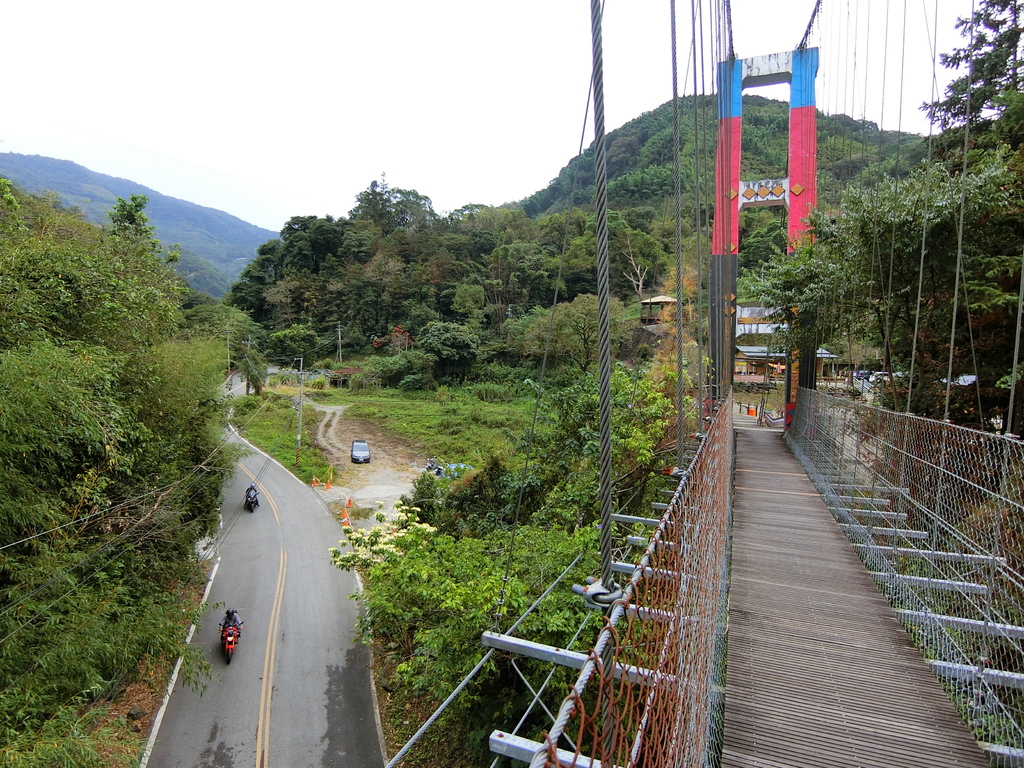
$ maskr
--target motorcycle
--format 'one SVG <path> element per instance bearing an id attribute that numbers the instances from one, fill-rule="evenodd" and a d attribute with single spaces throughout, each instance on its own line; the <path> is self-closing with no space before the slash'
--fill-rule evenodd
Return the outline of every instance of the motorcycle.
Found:
<path id="1" fill-rule="evenodd" d="M 259 507 L 258 495 L 250 489 L 246 493 L 243 505 L 244 511 L 254 512 L 255 507 Z"/>
<path id="2" fill-rule="evenodd" d="M 221 643 L 226 663 L 230 665 L 240 634 L 240 628 L 234 625 L 229 625 L 221 628 Z"/>

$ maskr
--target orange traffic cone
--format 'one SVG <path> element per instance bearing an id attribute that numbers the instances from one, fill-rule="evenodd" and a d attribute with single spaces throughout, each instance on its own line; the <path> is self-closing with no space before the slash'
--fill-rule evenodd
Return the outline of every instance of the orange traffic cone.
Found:
<path id="1" fill-rule="evenodd" d="M 350 496 L 347 500 L 347 504 L 346 507 L 348 508 L 352 508 L 353 504 L 351 499 Z"/>

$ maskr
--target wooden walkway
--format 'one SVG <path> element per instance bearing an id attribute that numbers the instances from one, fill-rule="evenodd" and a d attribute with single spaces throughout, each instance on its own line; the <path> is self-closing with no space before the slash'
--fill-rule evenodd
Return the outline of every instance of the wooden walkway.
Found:
<path id="1" fill-rule="evenodd" d="M 989 762 L 876 587 L 800 465 L 783 441 L 780 430 L 756 428 L 752 419 L 738 419 L 731 591 L 730 595 L 723 768 L 931 768 L 957 766 L 988 767 Z"/>

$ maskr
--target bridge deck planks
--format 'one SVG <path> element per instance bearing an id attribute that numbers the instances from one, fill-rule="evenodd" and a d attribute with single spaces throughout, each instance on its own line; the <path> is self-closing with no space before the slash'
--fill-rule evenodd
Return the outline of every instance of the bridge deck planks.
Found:
<path id="1" fill-rule="evenodd" d="M 987 768 L 989 762 L 891 610 L 777 430 L 738 428 L 723 761 L 723 768 L 901 768 L 963 766 Z"/>

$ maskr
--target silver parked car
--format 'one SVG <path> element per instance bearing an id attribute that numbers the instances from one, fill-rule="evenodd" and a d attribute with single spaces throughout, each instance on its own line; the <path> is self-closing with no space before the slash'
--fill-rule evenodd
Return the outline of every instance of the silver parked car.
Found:
<path id="1" fill-rule="evenodd" d="M 371 457 L 369 445 L 365 439 L 357 439 L 352 441 L 351 450 L 351 461 L 354 463 L 369 463 Z"/>

